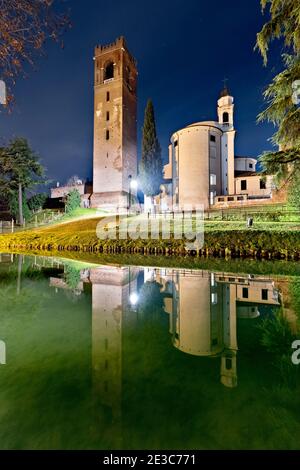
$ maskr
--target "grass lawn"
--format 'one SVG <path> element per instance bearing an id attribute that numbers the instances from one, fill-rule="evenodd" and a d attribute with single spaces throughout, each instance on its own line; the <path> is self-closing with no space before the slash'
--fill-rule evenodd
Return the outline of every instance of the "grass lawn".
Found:
<path id="1" fill-rule="evenodd" d="M 107 250 L 119 248 L 126 250 L 137 248 L 150 251 L 155 248 L 159 250 L 173 250 L 177 253 L 183 253 L 185 249 L 185 241 L 181 239 L 152 239 L 142 235 L 142 239 L 133 240 L 126 237 L 126 230 L 119 233 L 121 240 L 100 240 L 97 236 L 96 230 L 99 222 L 105 220 L 104 215 L 99 216 L 99 211 L 93 210 L 79 210 L 70 217 L 64 217 L 60 221 L 44 227 L 21 231 L 17 233 L 0 235 L 0 251 L 17 249 L 40 250 L 87 250 L 91 248 Z M 246 221 L 231 221 L 209 220 L 204 222 L 204 249 L 214 252 L 238 250 L 251 256 L 257 252 L 266 251 L 273 253 L 279 253 L 285 256 L 300 256 L 300 222 L 270 222 L 254 221 L 253 228 L 246 228 Z M 145 235 L 148 219 L 144 215 L 129 218 L 130 224 L 145 224 L 140 234 Z M 182 220 L 177 218 L 171 222 L 171 229 L 180 227 Z M 114 217 L 108 225 L 115 228 Z M 160 219 L 154 219 L 157 223 L 163 221 L 164 217 L 160 215 Z M 127 217 L 123 215 L 120 220 L 126 221 Z"/>

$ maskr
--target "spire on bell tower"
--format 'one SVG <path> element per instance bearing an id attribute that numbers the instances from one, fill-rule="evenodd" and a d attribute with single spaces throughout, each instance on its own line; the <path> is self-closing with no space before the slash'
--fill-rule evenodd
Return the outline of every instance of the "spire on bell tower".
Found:
<path id="1" fill-rule="evenodd" d="M 220 93 L 220 96 L 218 102 L 218 120 L 220 124 L 227 126 L 233 126 L 234 104 L 234 99 L 231 95 L 228 86 L 228 79 L 224 78 L 223 82 L 224 84 L 223 88 Z"/>

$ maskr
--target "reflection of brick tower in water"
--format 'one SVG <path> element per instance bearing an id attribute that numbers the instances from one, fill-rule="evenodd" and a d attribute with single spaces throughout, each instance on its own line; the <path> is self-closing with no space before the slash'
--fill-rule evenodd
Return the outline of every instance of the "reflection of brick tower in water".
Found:
<path id="1" fill-rule="evenodd" d="M 116 446 L 121 446 L 122 441 L 122 330 L 125 313 L 128 307 L 130 292 L 136 290 L 136 273 L 134 268 L 108 266 L 90 270 L 90 278 L 92 285 L 92 357 L 94 398 L 97 405 L 106 409 L 107 417 L 105 432 L 105 438 L 112 440 Z"/>
<path id="2" fill-rule="evenodd" d="M 136 178 L 137 170 L 137 75 L 136 62 L 127 49 L 125 39 L 121 37 L 111 44 L 106 46 L 98 46 L 95 50 L 95 76 L 94 99 L 94 144 L 93 167 L 93 194 L 91 201 L 93 207 L 124 208 L 128 205 L 128 198 L 130 178 Z"/>

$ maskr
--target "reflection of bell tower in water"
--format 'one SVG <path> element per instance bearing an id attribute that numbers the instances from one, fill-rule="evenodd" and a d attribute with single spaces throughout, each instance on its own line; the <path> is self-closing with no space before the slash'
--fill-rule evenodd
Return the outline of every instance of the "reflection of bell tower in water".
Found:
<path id="1" fill-rule="evenodd" d="M 95 399 L 100 405 L 104 405 L 110 413 L 110 425 L 109 430 L 114 440 L 121 439 L 121 425 L 122 381 L 122 327 L 123 315 L 128 306 L 130 291 L 134 292 L 136 289 L 136 283 L 135 268 L 104 266 L 103 267 L 90 270 L 90 280 L 92 284 L 92 351 L 93 385 Z"/>
<path id="2" fill-rule="evenodd" d="M 130 178 L 136 178 L 137 170 L 137 69 L 136 62 L 127 49 L 125 39 L 121 37 L 111 44 L 106 46 L 98 46 L 95 50 L 94 122 L 93 186 L 93 194 L 91 200 L 93 207 L 113 207 L 125 208 L 128 203 L 128 198 Z"/>
<path id="3" fill-rule="evenodd" d="M 237 348 L 236 325 L 236 303 L 235 292 L 230 285 L 216 283 L 214 275 L 204 271 L 201 273 L 193 273 L 182 275 L 176 272 L 173 279 L 174 285 L 173 306 L 170 318 L 170 331 L 173 337 L 173 345 L 181 351 L 190 354 L 200 356 L 221 356 L 221 382 L 228 387 L 235 387 L 237 383 L 236 352 Z"/>

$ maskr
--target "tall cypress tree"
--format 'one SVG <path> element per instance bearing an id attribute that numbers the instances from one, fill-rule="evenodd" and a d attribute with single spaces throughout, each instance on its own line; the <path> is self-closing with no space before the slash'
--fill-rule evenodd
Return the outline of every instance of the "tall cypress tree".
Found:
<path id="1" fill-rule="evenodd" d="M 141 188 L 146 196 L 153 198 L 155 195 L 159 194 L 162 177 L 163 164 L 162 163 L 161 148 L 157 136 L 153 101 L 149 99 L 146 106 L 145 112 L 142 141 L 142 157 L 140 165 L 139 179 Z"/>

